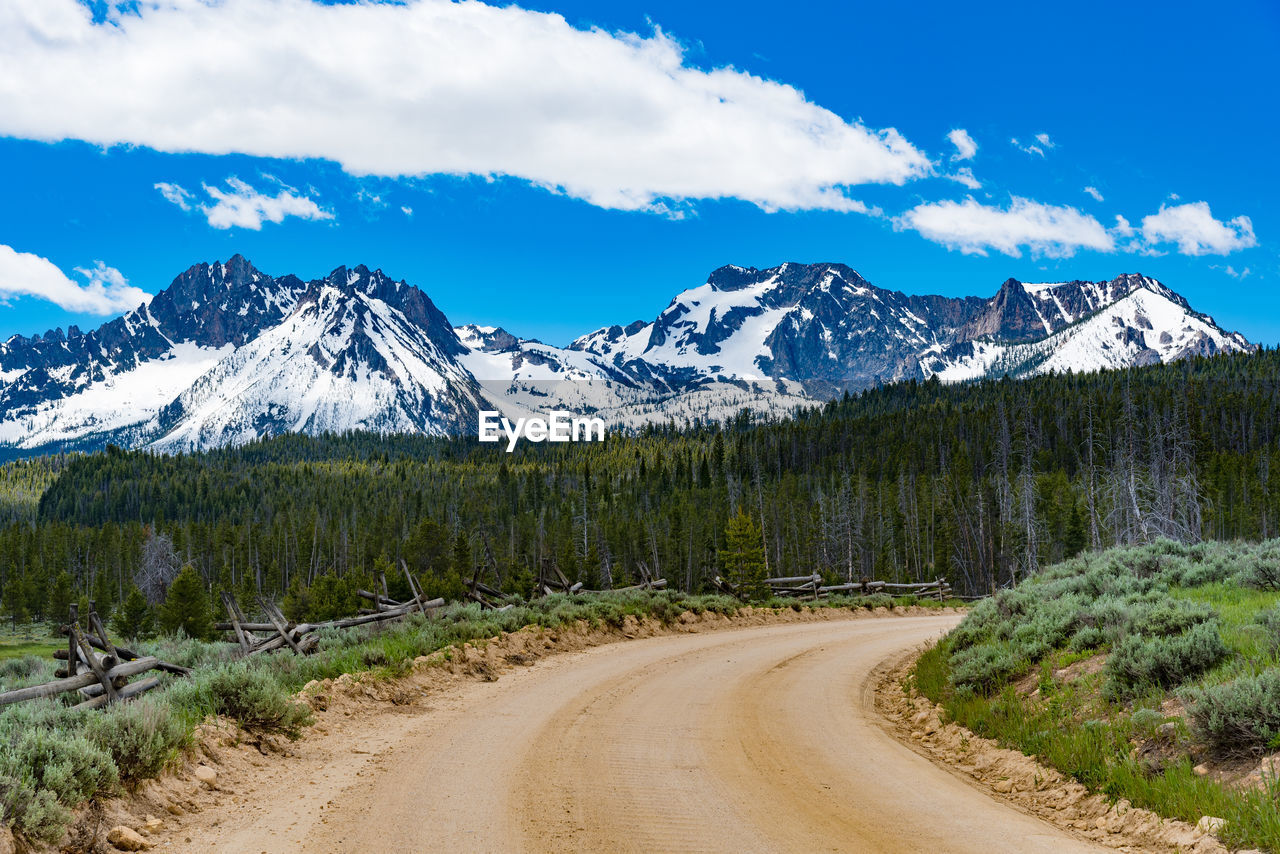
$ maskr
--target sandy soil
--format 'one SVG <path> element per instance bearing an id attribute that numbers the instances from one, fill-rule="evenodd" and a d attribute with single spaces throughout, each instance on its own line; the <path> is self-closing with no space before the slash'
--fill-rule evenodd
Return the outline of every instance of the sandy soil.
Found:
<path id="1" fill-rule="evenodd" d="M 573 643 L 589 648 L 518 666 L 565 642 L 564 633 L 517 633 L 482 650 L 469 649 L 443 667 L 427 666 L 406 684 L 321 686 L 319 732 L 290 748 L 292 757 L 264 756 L 226 733 L 221 748 L 210 738 L 206 765 L 219 771 L 215 790 L 187 776 L 157 783 L 132 807 L 151 801 L 169 809 L 147 840 L 158 850 L 216 852 L 413 852 L 688 851 L 1065 852 L 1106 850 L 1077 833 L 1057 828 L 911 751 L 896 738 L 875 704 L 877 667 L 951 628 L 959 615 L 843 618 L 838 613 L 752 628 L 687 626 L 688 631 L 602 646 L 586 632 Z M 652 627 L 632 625 L 630 635 L 652 634 Z"/>

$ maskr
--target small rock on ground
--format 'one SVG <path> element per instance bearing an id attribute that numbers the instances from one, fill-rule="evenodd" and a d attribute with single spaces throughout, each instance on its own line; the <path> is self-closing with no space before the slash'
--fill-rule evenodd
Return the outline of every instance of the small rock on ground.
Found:
<path id="1" fill-rule="evenodd" d="M 207 766 L 201 765 L 196 768 L 194 772 L 195 778 L 211 789 L 217 788 L 217 773 L 214 769 Z"/>
<path id="2" fill-rule="evenodd" d="M 1203 816 L 1198 821 L 1196 827 L 1197 831 L 1206 834 L 1211 834 L 1215 835 L 1220 832 L 1226 822 L 1221 818 L 1209 816 Z"/>
<path id="3" fill-rule="evenodd" d="M 141 851 L 146 849 L 150 846 L 141 835 L 129 827 L 121 825 L 112 828 L 107 835 L 107 841 L 119 851 Z"/>

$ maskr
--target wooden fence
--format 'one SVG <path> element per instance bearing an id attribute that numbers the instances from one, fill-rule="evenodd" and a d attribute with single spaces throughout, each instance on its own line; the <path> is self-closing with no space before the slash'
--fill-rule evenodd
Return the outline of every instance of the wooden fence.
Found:
<path id="1" fill-rule="evenodd" d="M 769 578 L 764 580 L 772 595 L 780 597 L 808 598 L 815 600 L 839 594 L 869 594 L 881 592 L 891 595 L 913 595 L 923 598 L 935 598 L 941 601 L 953 597 L 952 588 L 945 579 L 938 578 L 931 582 L 915 583 L 895 583 L 871 580 L 830 585 L 824 585 L 820 574 L 802 576 Z M 712 583 L 721 592 L 740 598 L 745 598 L 737 586 L 716 575 Z"/>
<path id="2" fill-rule="evenodd" d="M 77 691 L 80 699 L 74 708 L 95 709 L 138 696 L 160 686 L 160 677 L 149 677 L 131 682 L 131 678 L 156 669 L 181 676 L 189 675 L 190 670 L 161 660 L 152 656 L 141 656 L 112 642 L 96 610 L 96 604 L 91 601 L 85 628 L 81 628 L 78 605 L 70 605 L 69 623 L 60 630 L 68 639 L 68 648 L 54 651 L 54 659 L 66 663 L 55 672 L 55 681 L 0 693 L 0 706 Z"/>

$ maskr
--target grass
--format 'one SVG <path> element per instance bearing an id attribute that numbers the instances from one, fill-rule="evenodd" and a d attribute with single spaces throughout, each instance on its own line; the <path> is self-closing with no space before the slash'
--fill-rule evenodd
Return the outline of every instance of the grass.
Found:
<path id="1" fill-rule="evenodd" d="M 1279 664 L 1276 649 L 1271 643 L 1264 628 L 1255 621 L 1259 613 L 1280 606 L 1280 592 L 1246 588 L 1236 583 L 1220 582 L 1193 588 L 1174 588 L 1169 594 L 1176 599 L 1204 604 L 1213 608 L 1220 618 L 1222 639 L 1235 654 L 1205 676 L 1205 684 L 1219 683 L 1244 673 L 1276 668 Z"/>
<path id="2" fill-rule="evenodd" d="M 47 631 L 47 627 L 41 624 L 24 628 L 17 632 L 11 630 L 0 632 L 0 662 L 12 659 L 30 656 L 50 657 L 54 650 L 66 647 L 66 641 L 56 637 Z"/>
<path id="3" fill-rule="evenodd" d="M 1275 541 L 1254 546 L 1238 543 L 1189 546 L 1164 543 L 1087 555 L 1054 567 L 975 608 L 959 627 L 921 657 L 911 677 L 916 690 L 944 706 L 949 718 L 1002 745 L 1025 752 L 1071 776 L 1093 790 L 1190 823 L 1208 814 L 1228 821 L 1221 835 L 1226 844 L 1280 852 L 1280 784 L 1272 780 L 1262 789 L 1242 790 L 1194 773 L 1195 762 L 1280 748 L 1280 592 L 1258 586 L 1277 547 Z M 1105 668 L 1066 681 L 1053 676 L 1058 670 L 1100 653 L 1108 655 Z M 1040 691 L 1032 696 L 1015 689 L 1017 681 L 1034 672 Z M 1168 718 L 1161 710 L 1170 699 L 1186 705 L 1186 718 Z M 1134 747 L 1155 744 L 1162 748 L 1144 756 Z M 1169 722 L 1176 724 L 1172 738 L 1156 729 Z"/>
<path id="4" fill-rule="evenodd" d="M 593 626 L 621 626 L 628 616 L 674 622 L 683 612 L 735 614 L 742 604 L 729 596 L 634 591 L 581 597 L 554 595 L 501 612 L 483 611 L 478 604 L 452 604 L 430 619 L 415 615 L 393 625 L 321 631 L 319 652 L 306 658 L 282 654 L 239 660 L 235 645 L 169 637 L 134 645 L 142 652 L 194 669 L 189 679 L 166 677 L 164 686 L 137 701 L 96 712 L 73 711 L 57 699 L 18 704 L 0 712 L 0 802 L 0 820 L 31 839 L 58 842 L 72 819 L 71 809 L 89 799 L 110 796 L 161 771 L 190 745 L 194 729 L 211 715 L 229 716 L 248 731 L 297 738 L 311 721 L 309 708 L 292 698 L 308 682 L 352 673 L 387 679 L 406 674 L 417 656 L 533 626 L 559 628 L 582 620 Z M 48 681 L 54 669 L 53 659 L 26 654 L 0 663 L 0 690 Z M 917 603 L 880 596 L 829 599 L 811 603 L 787 599 L 765 603 L 765 607 L 859 609 Z M 940 603 L 920 601 L 923 607 L 940 607 Z"/>

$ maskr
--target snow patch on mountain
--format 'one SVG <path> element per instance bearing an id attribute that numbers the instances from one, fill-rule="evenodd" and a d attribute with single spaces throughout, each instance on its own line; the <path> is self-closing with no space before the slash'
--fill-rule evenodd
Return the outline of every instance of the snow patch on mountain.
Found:
<path id="1" fill-rule="evenodd" d="M 0 444 L 23 448 L 37 448 L 45 445 L 74 442 L 87 436 L 111 434 L 137 428 L 235 349 L 229 344 L 219 348 L 202 347 L 191 342 L 179 342 L 163 355 L 120 370 L 108 368 L 100 380 L 82 382 L 80 388 L 68 395 L 43 402 L 24 412 L 14 413 L 0 422 Z M 52 372 L 56 380 L 72 372 L 71 367 L 62 367 Z"/>

